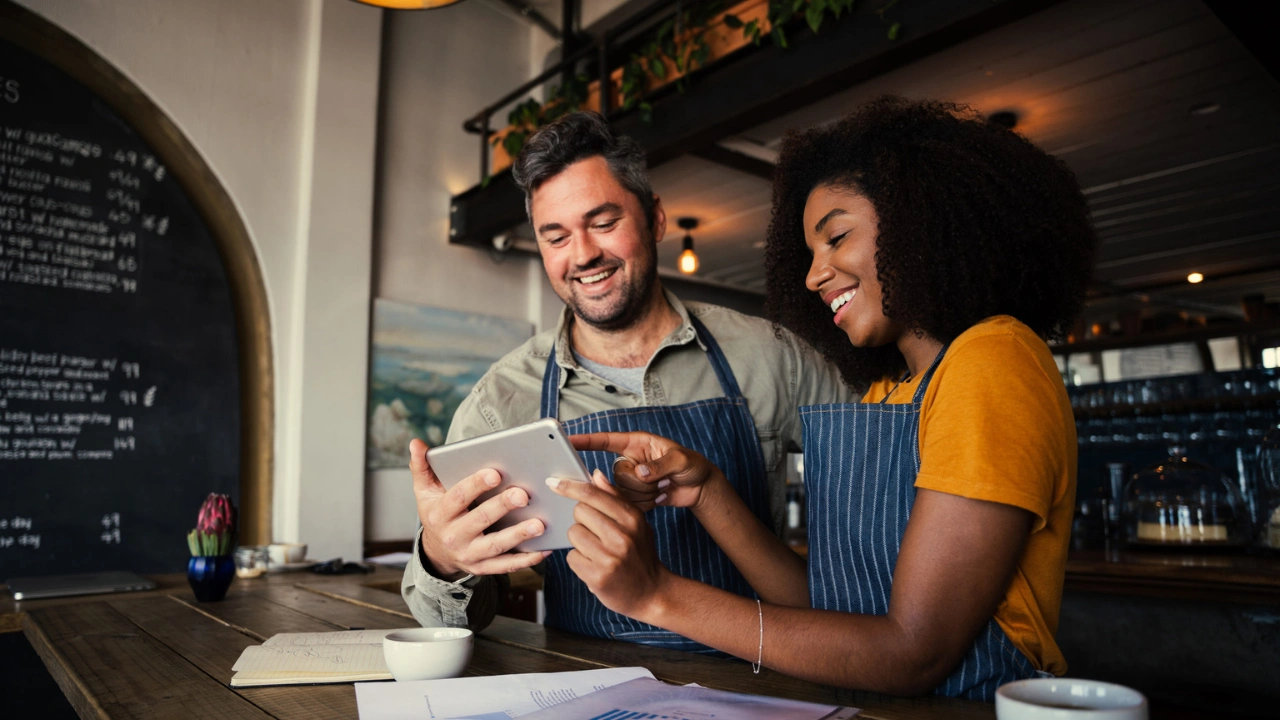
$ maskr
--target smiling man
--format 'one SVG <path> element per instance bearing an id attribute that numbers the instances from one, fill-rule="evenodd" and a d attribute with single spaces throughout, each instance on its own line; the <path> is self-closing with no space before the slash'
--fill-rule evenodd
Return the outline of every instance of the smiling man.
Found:
<path id="1" fill-rule="evenodd" d="M 756 516 L 780 533 L 785 501 L 785 451 L 799 448 L 801 405 L 854 401 L 835 368 L 807 345 L 771 323 L 713 305 L 683 302 L 663 288 L 657 273 L 657 245 L 665 235 L 666 215 L 649 182 L 643 151 L 631 138 L 616 135 L 596 113 L 575 113 L 546 126 L 529 140 L 514 167 L 549 281 L 566 306 L 557 329 L 539 334 L 493 365 L 456 412 L 447 438 L 451 442 L 549 417 L 559 418 L 570 433 L 643 430 L 670 438 L 716 462 Z M 516 487 L 473 508 L 474 500 L 500 480 L 493 471 L 479 472 L 446 492 L 427 465 L 423 443 L 410 445 L 415 497 L 422 530 L 402 584 L 403 597 L 423 626 L 487 626 L 497 609 L 502 574 L 544 562 L 547 625 L 583 634 L 708 653 L 706 646 L 605 609 L 567 566 L 564 552 L 509 553 L 520 542 L 545 530 L 537 519 L 486 535 L 485 530 L 512 508 L 527 505 L 527 495 Z M 647 513 L 662 563 L 678 574 L 750 597 L 753 591 L 688 510 L 661 506 Z M 588 469 L 611 475 L 611 455 L 585 454 Z"/>

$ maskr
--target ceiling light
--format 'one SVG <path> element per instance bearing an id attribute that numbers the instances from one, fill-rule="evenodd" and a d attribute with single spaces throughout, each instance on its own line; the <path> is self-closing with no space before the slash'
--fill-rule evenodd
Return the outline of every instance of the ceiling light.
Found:
<path id="1" fill-rule="evenodd" d="M 1187 276 L 1187 280 L 1189 283 L 1196 284 L 1202 282 L 1204 278 L 1203 274 L 1198 272 L 1192 272 Z"/>
<path id="2" fill-rule="evenodd" d="M 354 0 L 358 2 L 369 5 L 395 10 L 421 10 L 432 9 L 442 7 L 460 2 L 460 0 Z"/>
<path id="3" fill-rule="evenodd" d="M 989 123 L 1010 129 L 1016 127 L 1019 118 L 1017 113 L 1011 110 L 1002 110 L 990 114 L 986 117 Z"/>
<path id="4" fill-rule="evenodd" d="M 697 271 L 700 264 L 699 259 L 693 249 L 693 239 L 690 232 L 698 226 L 698 219 L 690 217 L 682 217 L 677 220 L 678 226 L 686 231 L 682 244 L 683 248 L 678 260 L 678 268 L 683 274 L 691 275 Z"/>
<path id="5" fill-rule="evenodd" d="M 1207 102 L 1193 105 L 1189 109 L 1189 114 L 1198 116 L 1207 115 L 1218 112 L 1221 108 L 1220 104 L 1216 103 Z"/>

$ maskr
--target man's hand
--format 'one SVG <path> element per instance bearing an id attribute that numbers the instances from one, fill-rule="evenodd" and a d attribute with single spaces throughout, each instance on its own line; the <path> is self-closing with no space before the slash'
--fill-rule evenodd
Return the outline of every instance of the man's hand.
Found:
<path id="1" fill-rule="evenodd" d="M 671 574 L 658 560 L 653 533 L 641 510 L 620 497 L 602 473 L 596 470 L 591 484 L 567 480 L 548 479 L 547 484 L 558 494 L 578 501 L 574 514 L 576 522 L 567 532 L 573 547 L 566 559 L 569 566 L 605 606 L 614 611 L 639 619 L 668 584 Z"/>
<path id="2" fill-rule="evenodd" d="M 602 432 L 569 437 L 575 449 L 613 452 L 620 456 L 613 466 L 614 480 L 621 498 L 634 504 L 643 512 L 657 505 L 698 509 L 705 496 L 703 489 L 714 482 L 727 482 L 721 470 L 699 453 L 664 437 L 642 432 Z"/>
<path id="3" fill-rule="evenodd" d="M 422 547 L 438 578 L 454 581 L 468 574 L 479 575 L 501 574 L 532 566 L 544 559 L 549 552 L 507 553 L 519 543 L 542 534 L 546 529 L 540 520 L 534 519 L 485 535 L 485 530 L 511 510 L 528 504 L 528 494 L 518 488 L 511 488 L 471 509 L 478 497 L 501 483 L 500 473 L 491 469 L 480 470 L 446 491 L 426 460 L 427 446 L 415 438 L 410 444 L 410 468 L 413 474 L 414 490 L 419 519 L 423 526 Z"/>

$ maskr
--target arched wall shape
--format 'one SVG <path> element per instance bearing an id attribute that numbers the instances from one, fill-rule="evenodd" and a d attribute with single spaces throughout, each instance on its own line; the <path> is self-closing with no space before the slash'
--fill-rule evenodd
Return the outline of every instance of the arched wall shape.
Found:
<path id="1" fill-rule="evenodd" d="M 264 282 L 252 241 L 232 201 L 200 154 L 170 119 L 130 80 L 82 42 L 34 13 L 5 0 L 0 0 L 0 51 L 6 43 L 43 61 L 83 86 L 116 116 L 150 149 L 193 208 L 212 239 L 229 291 L 238 369 L 240 534 L 241 544 L 268 543 L 271 538 L 273 419 L 273 377 L 269 311 Z M 133 210 L 126 185 L 122 185 L 114 197 L 121 211 Z M 6 76 L 0 64 L 0 126 L 4 125 Z M 179 522 L 189 528 L 195 524 L 194 507 Z M 112 532 L 111 518 L 103 517 L 104 536 Z M 116 262 L 127 263 L 123 245 Z M 122 269 L 119 277 L 128 276 L 128 268 Z M 0 553 L 0 566 L 7 564 Z"/>

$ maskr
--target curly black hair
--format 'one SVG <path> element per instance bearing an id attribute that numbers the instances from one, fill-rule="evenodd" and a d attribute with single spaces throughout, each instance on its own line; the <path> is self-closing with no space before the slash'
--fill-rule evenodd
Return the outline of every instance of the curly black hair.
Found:
<path id="1" fill-rule="evenodd" d="M 1062 163 L 1008 128 L 988 122 L 971 109 L 947 102 L 911 101 L 887 95 L 868 103 L 833 125 L 786 134 L 774 178 L 772 215 L 766 246 L 767 280 L 766 311 L 769 317 L 809 342 L 839 367 L 846 381 L 856 388 L 906 370 L 905 360 L 895 346 L 857 349 L 831 320 L 831 311 L 804 283 L 813 257 L 806 245 L 802 221 L 807 198 L 817 186 L 848 187 L 870 200 L 879 218 L 876 261 L 885 315 L 906 328 L 946 343 L 987 317 L 1004 313 L 1018 319 L 1047 341 L 1061 337 L 1081 310 L 1093 270 L 1097 241 L 1085 200 L 1073 173 Z"/>

